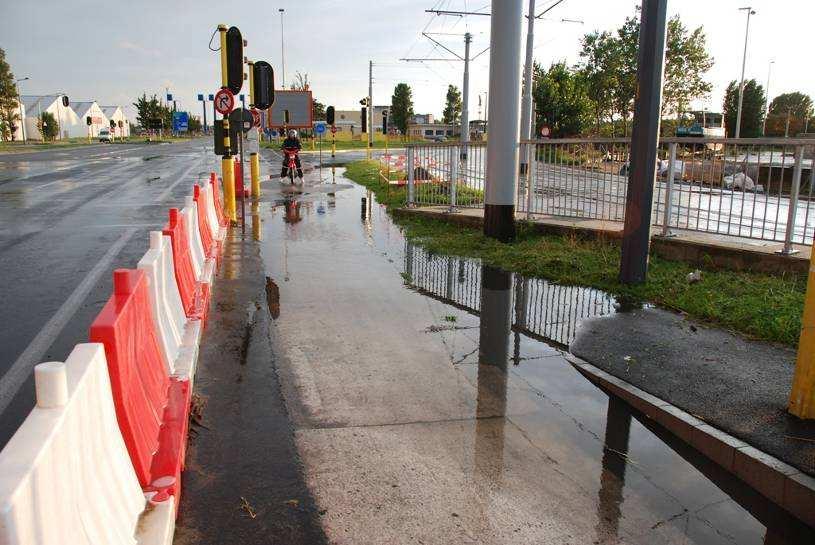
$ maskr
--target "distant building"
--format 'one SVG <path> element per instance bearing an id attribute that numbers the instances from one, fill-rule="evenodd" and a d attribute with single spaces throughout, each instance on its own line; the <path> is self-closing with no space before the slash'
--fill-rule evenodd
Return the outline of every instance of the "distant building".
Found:
<path id="1" fill-rule="evenodd" d="M 108 122 L 113 121 L 115 126 L 113 133 L 115 137 L 126 137 L 130 136 L 130 127 L 129 120 L 124 116 L 123 109 L 119 106 L 101 106 L 101 110 L 108 120 Z"/>
<path id="2" fill-rule="evenodd" d="M 410 119 L 408 124 L 433 124 L 435 120 L 433 114 L 427 113 L 429 114 L 414 114 Z"/>
<path id="3" fill-rule="evenodd" d="M 79 127 L 74 127 L 70 135 L 75 137 L 78 136 L 89 136 L 93 138 L 99 136 L 99 131 L 103 128 L 109 128 L 109 120 L 100 107 L 95 101 L 85 101 L 83 102 L 72 102 L 71 106 L 79 119 L 80 120 Z M 90 117 L 90 125 L 87 124 L 87 117 Z"/>
<path id="4" fill-rule="evenodd" d="M 48 95 L 42 96 L 24 95 L 21 97 L 23 115 L 25 119 L 26 139 L 37 140 L 42 140 L 42 136 L 38 127 L 38 120 L 42 113 L 46 112 L 53 115 L 60 127 L 59 138 L 67 138 L 71 133 L 71 128 L 78 124 L 78 118 L 69 104 L 68 108 L 62 104 L 62 95 Z M 22 140 L 22 129 L 17 121 L 18 128 L 15 134 L 15 140 Z"/>

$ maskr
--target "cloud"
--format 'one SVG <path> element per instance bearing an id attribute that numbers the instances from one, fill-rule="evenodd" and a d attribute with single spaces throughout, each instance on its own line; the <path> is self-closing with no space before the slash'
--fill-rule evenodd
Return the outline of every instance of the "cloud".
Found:
<path id="1" fill-rule="evenodd" d="M 118 48 L 122 49 L 143 55 L 153 57 L 160 57 L 160 51 L 143 46 L 143 45 L 126 40 L 121 40 L 118 44 Z"/>

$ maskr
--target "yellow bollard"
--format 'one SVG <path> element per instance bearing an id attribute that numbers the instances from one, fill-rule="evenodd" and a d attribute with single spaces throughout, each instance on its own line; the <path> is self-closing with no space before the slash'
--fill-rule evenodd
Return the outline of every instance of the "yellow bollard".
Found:
<path id="1" fill-rule="evenodd" d="M 254 199 L 260 198 L 260 168 L 259 157 L 257 153 L 250 153 L 251 193 L 251 194 Z"/>
<path id="2" fill-rule="evenodd" d="M 251 206 L 251 215 L 252 231 L 253 239 L 257 241 L 262 241 L 262 232 L 261 228 L 262 222 L 259 211 L 259 202 L 253 202 Z"/>
<path id="3" fill-rule="evenodd" d="M 234 171 L 234 161 L 232 157 L 226 155 L 222 157 L 222 171 L 223 189 L 225 205 L 225 212 L 231 224 L 237 224 L 236 201 Z"/>
<path id="4" fill-rule="evenodd" d="M 812 250 L 802 323 L 802 330 L 800 336 L 794 377 L 789 400 L 789 412 L 803 419 L 815 419 L 815 244 Z"/>

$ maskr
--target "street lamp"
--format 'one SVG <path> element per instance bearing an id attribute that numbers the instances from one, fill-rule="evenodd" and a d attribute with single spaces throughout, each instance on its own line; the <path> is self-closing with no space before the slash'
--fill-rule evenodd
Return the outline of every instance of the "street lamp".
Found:
<path id="1" fill-rule="evenodd" d="M 762 136 L 765 136 L 766 130 L 766 125 L 767 117 L 769 113 L 769 93 L 771 72 L 771 68 L 775 61 L 771 59 L 768 64 L 768 69 L 767 82 L 765 90 L 765 104 L 764 106 L 765 114 L 762 127 Z"/>
<path id="2" fill-rule="evenodd" d="M 283 15 L 286 9 L 279 8 L 281 27 L 281 64 L 282 88 L 285 89 L 285 61 L 284 44 L 284 40 L 283 27 L 284 29 L 283 20 Z"/>
<path id="3" fill-rule="evenodd" d="M 746 11 L 747 15 L 742 66 L 741 77 L 739 91 L 738 106 L 735 133 L 735 138 L 739 138 L 740 134 L 744 87 L 744 77 L 746 61 L 750 17 L 756 13 L 750 6 L 738 9 L 741 11 Z"/>
<path id="4" fill-rule="evenodd" d="M 21 131 L 24 143 L 27 143 L 27 138 L 25 124 L 25 115 L 23 112 L 23 105 L 19 88 L 19 83 L 23 81 L 27 81 L 31 78 L 27 77 L 15 80 L 15 84 L 17 92 L 19 111 L 20 115 Z"/>

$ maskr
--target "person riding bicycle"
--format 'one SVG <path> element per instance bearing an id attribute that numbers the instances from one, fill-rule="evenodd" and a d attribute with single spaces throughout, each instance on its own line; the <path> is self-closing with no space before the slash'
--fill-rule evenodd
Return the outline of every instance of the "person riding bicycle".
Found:
<path id="1" fill-rule="evenodd" d="M 302 147 L 296 130 L 290 129 L 287 134 L 287 138 L 283 142 L 281 149 L 295 149 L 298 153 Z M 299 156 L 299 154 L 295 155 L 295 160 L 297 168 L 297 177 L 303 179 L 303 173 Z M 281 178 L 285 178 L 287 175 L 287 158 L 285 152 L 283 156 Z"/>

